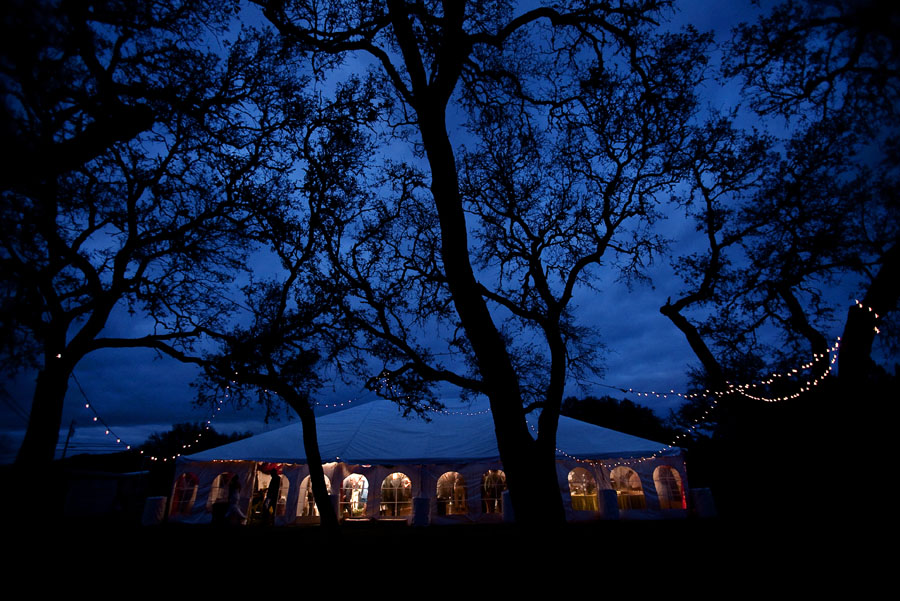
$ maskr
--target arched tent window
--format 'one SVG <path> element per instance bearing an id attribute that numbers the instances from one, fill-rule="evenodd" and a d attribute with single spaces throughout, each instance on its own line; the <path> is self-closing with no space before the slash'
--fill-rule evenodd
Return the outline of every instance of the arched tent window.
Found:
<path id="1" fill-rule="evenodd" d="M 438 515 L 458 515 L 467 513 L 467 491 L 465 482 L 462 476 L 457 472 L 446 472 L 438 480 L 436 493 L 437 501 L 437 511 Z"/>
<path id="2" fill-rule="evenodd" d="M 618 506 L 620 510 L 641 509 L 646 509 L 646 504 L 640 479 L 638 475 L 634 470 L 624 466 L 618 466 L 612 470 L 610 474 L 612 486 L 616 491 Z"/>
<path id="3" fill-rule="evenodd" d="M 235 475 L 229 472 L 225 472 L 215 477 L 212 483 L 210 492 L 206 507 L 206 511 L 211 511 L 214 504 L 220 502 L 228 502 L 228 487 L 232 479 Z"/>
<path id="4" fill-rule="evenodd" d="M 580 511 L 599 511 L 598 489 L 596 481 L 594 477 L 588 470 L 578 467 L 569 472 L 568 477 L 571 501 L 573 510 Z"/>
<path id="5" fill-rule="evenodd" d="M 199 481 L 198 477 L 192 473 L 187 472 L 181 474 L 176 480 L 173 488 L 172 501 L 170 511 L 170 515 L 188 515 L 196 499 Z"/>
<path id="6" fill-rule="evenodd" d="M 380 515 L 385 516 L 395 517 L 404 516 L 412 515 L 412 489 L 410 479 L 403 473 L 396 472 L 387 476 L 383 482 L 381 492 L 381 498 Z"/>
<path id="7" fill-rule="evenodd" d="M 674 468 L 667 466 L 659 466 L 654 471 L 653 477 L 659 499 L 660 509 L 686 509 L 686 501 L 683 490 L 681 477 L 678 472 Z"/>
<path id="8" fill-rule="evenodd" d="M 365 515 L 368 490 L 368 480 L 362 475 L 353 473 L 346 477 L 342 484 L 340 494 L 340 507 L 339 512 L 342 518 L 353 517 L 362 517 Z"/>
<path id="9" fill-rule="evenodd" d="M 507 489 L 505 473 L 501 470 L 489 470 L 482 476 L 482 489 L 481 493 L 482 503 L 482 512 L 488 514 L 502 514 L 502 493 Z"/>
<path id="10" fill-rule="evenodd" d="M 317 507 L 315 503 L 312 485 L 310 476 L 306 476 L 301 483 L 298 498 L 299 507 L 298 508 L 298 515 L 302 517 L 317 517 L 320 515 Z M 332 491 L 330 479 L 326 476 L 324 476 L 327 491 L 330 496 Z"/>

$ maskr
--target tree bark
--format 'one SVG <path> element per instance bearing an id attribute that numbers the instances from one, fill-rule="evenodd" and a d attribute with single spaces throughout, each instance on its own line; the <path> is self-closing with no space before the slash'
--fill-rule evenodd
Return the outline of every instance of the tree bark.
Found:
<path id="1" fill-rule="evenodd" d="M 282 391 L 282 396 L 300 417 L 303 434 L 304 449 L 310 474 L 309 475 L 315 502 L 319 512 L 320 524 L 326 528 L 336 530 L 338 525 L 338 520 L 331 502 L 327 489 L 321 456 L 318 443 L 316 421 L 314 413 L 306 399 L 301 398 L 292 391 Z"/>
<path id="2" fill-rule="evenodd" d="M 455 160 L 446 130 L 443 111 L 420 114 L 419 122 L 432 174 L 432 191 L 437 208 L 441 230 L 442 260 L 456 310 L 476 357 L 491 407 L 497 440 L 517 521 L 530 522 L 557 521 L 563 512 L 555 470 L 539 469 L 541 451 L 531 436 L 526 422 L 518 379 L 503 340 L 493 321 L 473 272 L 469 258 L 465 218 L 460 197 Z"/>
<path id="3" fill-rule="evenodd" d="M 446 107 L 458 79 L 462 60 L 469 50 L 459 46 L 465 35 L 462 31 L 461 14 L 454 15 L 458 22 L 446 22 L 445 40 L 436 77 L 428 83 L 405 7 L 398 2 L 389 2 L 391 18 L 411 81 L 418 126 L 431 170 L 431 189 L 437 210 L 441 234 L 441 258 L 456 311 L 473 350 L 491 407 L 498 447 L 506 475 L 516 520 L 520 522 L 538 522 L 557 521 L 564 515 L 555 470 L 541 469 L 548 460 L 546 449 L 539 447 L 528 431 L 518 378 L 503 340 L 490 314 L 471 266 L 465 215 L 460 194 L 457 168 L 446 125 Z M 549 459 L 555 462 L 555 448 Z"/>
<path id="4" fill-rule="evenodd" d="M 25 438 L 17 454 L 16 466 L 29 469 L 43 469 L 54 460 L 56 448 L 58 442 L 64 402 L 72 369 L 67 361 L 56 359 L 62 364 L 55 366 L 51 363 L 45 366 L 38 374 Z"/>

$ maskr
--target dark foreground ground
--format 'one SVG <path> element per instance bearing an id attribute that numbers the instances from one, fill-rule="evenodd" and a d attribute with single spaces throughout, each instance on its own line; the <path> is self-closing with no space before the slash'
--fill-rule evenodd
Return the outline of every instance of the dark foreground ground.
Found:
<path id="1" fill-rule="evenodd" d="M 170 525 L 142 527 L 96 522 L 51 523 L 34 516 L 19 516 L 7 523 L 2 541 L 8 555 L 2 566 L 9 575 L 39 573 L 38 584 L 51 587 L 85 582 L 87 573 L 97 585 L 164 592 L 187 586 L 192 590 L 275 586 L 301 589 L 311 582 L 328 582 L 329 592 L 356 587 L 364 597 L 384 586 L 387 597 L 421 596 L 437 584 L 446 592 L 456 586 L 479 587 L 468 579 L 491 580 L 498 587 L 514 586 L 522 592 L 539 583 L 555 582 L 577 597 L 599 595 L 602 590 L 637 593 L 647 587 L 672 587 L 680 593 L 714 582 L 725 583 L 728 599 L 740 590 L 776 588 L 780 596 L 815 588 L 823 591 L 851 579 L 866 583 L 889 567 L 889 557 L 877 551 L 877 531 L 847 519 L 718 519 L 641 522 L 595 522 L 540 529 L 506 525 L 452 526 L 416 528 L 393 524 L 352 524 L 333 534 L 316 527 L 226 527 Z M 884 537 L 894 527 L 884 524 Z"/>

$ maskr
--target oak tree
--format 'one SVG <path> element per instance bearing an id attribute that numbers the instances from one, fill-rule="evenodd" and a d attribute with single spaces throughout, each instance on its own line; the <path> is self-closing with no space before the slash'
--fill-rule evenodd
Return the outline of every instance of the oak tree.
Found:
<path id="1" fill-rule="evenodd" d="M 349 227 L 342 226 L 329 253 L 334 277 L 346 285 L 343 317 L 361 332 L 361 346 L 383 358 L 388 394 L 404 399 L 407 392 L 425 396 L 435 381 L 449 382 L 489 398 L 498 444 L 518 520 L 563 519 L 555 471 L 555 435 L 566 377 L 576 360 L 580 330 L 570 317 L 575 290 L 592 282 L 594 268 L 605 260 L 617 260 L 626 273 L 634 274 L 658 246 L 647 230 L 659 198 L 678 177 L 678 154 L 694 105 L 692 89 L 703 67 L 706 38 L 691 31 L 680 34 L 658 34 L 656 21 L 669 3 L 649 1 L 632 4 L 565 2 L 518 12 L 507 2 L 408 2 L 397 0 L 371 4 L 262 0 L 258 3 L 286 42 L 312 54 L 323 72 L 361 54 L 373 64 L 371 72 L 394 109 L 385 123 L 386 131 L 396 134 L 385 151 L 401 156 L 396 144 L 407 143 L 412 159 L 393 162 L 385 192 Z M 435 350 L 417 333 L 442 329 L 448 346 Z M 524 416 L 532 409 L 540 409 L 538 438 L 533 438 Z M 439 353 L 459 353 L 463 365 L 441 362 Z M 460 122 L 470 125 L 464 136 L 454 126 Z"/>
<path id="2" fill-rule="evenodd" d="M 896 8 L 884 2 L 832 3 L 783 2 L 754 22 L 737 27 L 726 53 L 724 76 L 742 78 L 746 102 L 758 115 L 760 127 L 769 124 L 774 136 L 738 131 L 731 125 L 721 134 L 701 136 L 687 206 L 707 240 L 705 252 L 678 259 L 678 269 L 689 285 L 682 296 L 660 308 L 686 335 L 703 365 L 708 385 L 722 392 L 728 380 L 758 380 L 766 368 L 798 365 L 800 357 L 816 357 L 810 376 L 816 381 L 829 369 L 825 357 L 832 342 L 823 333 L 838 320 L 849 298 L 838 298 L 835 292 L 853 284 L 865 309 L 853 306 L 846 315 L 839 353 L 840 379 L 851 388 L 864 383 L 870 368 L 877 313 L 882 319 L 895 309 L 900 293 L 897 283 L 897 214 L 898 68 L 892 32 L 896 25 Z M 709 311 L 698 328 L 680 313 L 688 307 Z M 756 368 L 746 373 L 723 373 L 755 356 Z M 762 344 L 760 333 L 766 329 L 777 331 L 776 343 Z"/>
<path id="3" fill-rule="evenodd" d="M 839 378 L 850 387 L 863 384 L 872 373 L 871 351 L 876 328 L 876 314 L 883 318 L 896 310 L 900 294 L 900 225 L 897 221 L 900 129 L 900 59 L 897 50 L 899 14 L 896 4 L 879 0 L 857 2 L 807 3 L 789 1 L 777 5 L 755 22 L 737 28 L 727 56 L 726 75 L 742 77 L 751 106 L 762 116 L 777 115 L 796 124 L 798 131 L 787 154 L 796 164 L 813 163 L 806 149 L 822 153 L 821 146 L 830 145 L 844 156 L 826 179 L 834 190 L 813 189 L 801 200 L 843 218 L 840 225 L 819 218 L 801 225 L 820 250 L 836 243 L 838 251 L 826 251 L 816 267 L 818 272 L 848 272 L 860 277 L 862 310 L 856 305 L 847 312 L 839 355 Z M 833 258 L 834 252 L 844 252 L 844 257 Z M 796 203 L 785 210 L 800 210 Z"/>
<path id="4" fill-rule="evenodd" d="M 265 118 L 258 102 L 271 88 L 246 67 L 260 58 L 254 40 L 227 33 L 234 5 L 197 0 L 119 3 L 118 2 L 13 2 L 3 19 L 2 90 L 4 101 L 4 147 L 14 149 L 2 177 L 0 269 L 4 368 L 38 370 L 28 429 L 16 462 L 27 466 L 53 460 L 69 375 L 83 357 L 100 348 L 152 347 L 186 348 L 203 327 L 211 327 L 230 310 L 219 290 L 241 263 L 243 205 L 254 184 L 251 168 L 265 150 Z M 145 331 L 130 338 L 108 337 L 104 329 L 117 313 L 129 311 Z"/>
<path id="5" fill-rule="evenodd" d="M 323 526 L 335 527 L 338 523 L 327 490 L 317 436 L 314 397 L 322 382 L 320 371 L 341 360 L 349 333 L 335 325 L 334 310 L 342 301 L 343 290 L 319 271 L 329 234 L 368 197 L 365 189 L 366 161 L 371 148 L 362 128 L 375 117 L 371 88 L 354 78 L 342 84 L 328 102 L 300 90 L 292 90 L 270 108 L 281 115 L 278 130 L 270 132 L 269 142 L 278 150 L 256 166 L 257 177 L 266 181 L 265 194 L 258 194 L 249 210 L 244 234 L 269 255 L 274 274 L 256 275 L 244 289 L 242 325 L 231 325 L 219 331 L 206 331 L 216 344 L 215 351 L 193 360 L 204 367 L 205 379 L 200 399 L 221 398 L 224 389 L 233 402 L 245 403 L 255 395 L 267 408 L 267 417 L 283 402 L 300 417 L 312 490 Z"/>

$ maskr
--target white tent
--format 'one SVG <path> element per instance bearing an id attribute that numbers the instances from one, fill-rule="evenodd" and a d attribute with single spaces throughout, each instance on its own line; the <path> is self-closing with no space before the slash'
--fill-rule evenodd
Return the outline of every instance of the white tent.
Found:
<path id="1" fill-rule="evenodd" d="M 398 519 L 442 523 L 466 521 L 498 521 L 503 519 L 505 480 L 497 448 L 492 417 L 485 403 L 430 414 L 430 422 L 419 418 L 403 418 L 397 406 L 388 401 L 376 401 L 317 418 L 317 427 L 320 450 L 333 503 L 342 519 Z M 558 431 L 557 471 L 568 519 L 682 517 L 686 514 L 687 482 L 682 450 L 561 416 Z M 318 520 L 309 485 L 301 424 L 295 424 L 179 459 L 170 509 L 171 520 L 198 523 L 211 521 L 214 505 L 227 500 L 229 479 L 239 477 L 243 513 L 251 511 L 251 496 L 259 497 L 269 484 L 269 476 L 259 467 L 277 463 L 282 474 L 276 522 L 284 524 Z"/>

